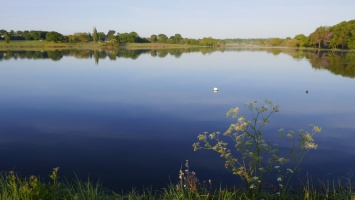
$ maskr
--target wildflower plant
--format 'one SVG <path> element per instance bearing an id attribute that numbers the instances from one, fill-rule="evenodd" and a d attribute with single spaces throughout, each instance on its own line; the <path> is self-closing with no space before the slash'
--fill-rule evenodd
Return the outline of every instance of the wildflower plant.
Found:
<path id="1" fill-rule="evenodd" d="M 237 119 L 224 133 L 218 132 L 209 133 L 207 132 L 198 135 L 198 142 L 193 144 L 194 150 L 206 149 L 216 151 L 225 161 L 225 167 L 231 170 L 234 175 L 238 175 L 246 185 L 249 195 L 254 196 L 260 194 L 263 187 L 269 182 L 277 182 L 275 194 L 279 196 L 285 195 L 289 186 L 291 178 L 294 172 L 298 167 L 301 161 L 307 152 L 312 149 L 316 149 L 317 145 L 314 143 L 313 136 L 322 130 L 318 127 L 313 125 L 311 133 L 300 129 L 296 135 L 294 131 L 288 131 L 287 135 L 282 128 L 279 133 L 279 137 L 286 137 L 290 143 L 291 149 L 286 155 L 281 156 L 276 144 L 267 141 L 263 134 L 262 130 L 269 122 L 269 118 L 275 113 L 279 112 L 279 106 L 273 104 L 270 100 L 265 100 L 260 106 L 257 101 L 252 102 L 244 105 L 251 111 L 251 119 L 239 114 L 239 107 L 230 109 L 227 113 L 227 117 L 231 117 Z M 285 169 L 285 165 L 291 160 L 295 162 L 294 167 Z M 275 173 L 276 170 L 277 177 L 273 181 L 270 175 Z M 228 145 L 227 140 L 232 141 L 233 146 Z M 298 134 L 298 140 L 295 138 Z"/>
<path id="2" fill-rule="evenodd" d="M 185 170 L 180 169 L 179 174 L 179 182 L 176 186 L 176 190 L 188 196 L 192 196 L 196 197 L 203 196 L 208 196 L 211 189 L 212 184 L 211 180 L 208 180 L 208 184 L 206 181 L 202 181 L 202 182 L 198 179 L 195 172 L 190 170 L 189 163 L 188 159 L 187 161 L 186 159 L 185 166 Z"/>

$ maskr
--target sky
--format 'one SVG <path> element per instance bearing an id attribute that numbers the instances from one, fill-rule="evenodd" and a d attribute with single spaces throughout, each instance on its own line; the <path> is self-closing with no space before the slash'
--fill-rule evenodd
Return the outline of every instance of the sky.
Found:
<path id="1" fill-rule="evenodd" d="M 233 38 L 269 38 L 278 37 L 282 38 L 293 37 L 298 34 L 303 34 L 307 36 L 320 26 L 332 26 L 341 22 L 355 19 L 355 0 L 173 0 L 72 0 L 0 0 L 1 9 L 0 16 L 0 29 L 18 31 L 31 30 L 56 31 L 65 35 L 81 32 L 92 32 L 95 26 L 99 32 L 107 33 L 110 29 L 120 33 L 136 31 L 141 37 L 149 37 L 153 34 L 163 33 L 169 37 L 178 33 L 183 37 L 199 39 L 205 37 L 211 37 L 220 39 Z"/>

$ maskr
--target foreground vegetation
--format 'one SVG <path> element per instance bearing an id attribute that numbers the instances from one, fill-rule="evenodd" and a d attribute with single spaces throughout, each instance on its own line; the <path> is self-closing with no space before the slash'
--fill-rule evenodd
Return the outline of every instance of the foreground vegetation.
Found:
<path id="1" fill-rule="evenodd" d="M 250 200 L 268 200 L 301 199 L 305 200 L 322 199 L 347 199 L 351 200 L 355 198 L 355 191 L 352 186 L 352 174 L 348 177 L 331 181 L 313 180 L 310 176 L 298 177 L 299 184 L 295 186 L 293 177 L 305 155 L 311 150 L 318 148 L 313 137 L 322 130 L 316 126 L 312 126 L 311 132 L 301 130 L 296 133 L 291 130 L 289 131 L 280 130 L 279 137 L 287 139 L 291 146 L 290 153 L 279 152 L 276 145 L 267 141 L 261 129 L 268 124 L 270 116 L 279 111 L 279 107 L 266 99 L 261 106 L 255 101 L 246 105 L 252 113 L 252 117 L 249 121 L 246 116 L 239 115 L 239 107 L 228 110 L 227 115 L 237 119 L 223 134 L 217 132 L 200 134 L 198 137 L 199 141 L 193 145 L 195 150 L 204 149 L 215 151 L 226 160 L 225 165 L 234 175 L 239 176 L 242 182 L 232 188 L 218 186 L 214 186 L 211 180 L 205 181 L 200 181 L 195 172 L 191 170 L 188 159 L 178 175 L 179 179 L 176 185 L 172 183 L 165 188 L 157 190 L 150 188 L 145 188 L 139 191 L 134 189 L 128 192 L 118 193 L 106 189 L 99 183 L 88 180 L 84 181 L 77 178 L 73 180 L 59 180 L 58 172 L 59 168 L 54 168 L 47 183 L 36 176 L 21 177 L 13 171 L 0 174 L 0 199 L 24 200 L 31 199 L 83 199 L 88 200 L 93 199 L 164 199 L 169 200 L 174 199 L 209 200 Z M 233 147 L 229 147 L 225 139 L 231 139 Z M 291 158 L 294 163 L 290 165 Z"/>
<path id="2" fill-rule="evenodd" d="M 22 177 L 12 171 L 7 173 L 0 173 L 0 199 L 7 200 L 9 199 L 14 200 L 61 200 L 63 199 L 72 200 L 159 200 L 157 199 L 170 200 L 174 199 L 179 200 L 239 200 L 256 199 L 261 200 L 292 199 L 313 200 L 317 199 L 332 200 L 350 200 L 354 199 L 354 190 L 349 179 L 338 179 L 331 182 L 323 182 L 321 181 L 313 182 L 312 179 L 307 177 L 300 187 L 292 190 L 282 198 L 278 194 L 271 190 L 262 192 L 258 196 L 250 197 L 248 190 L 238 187 L 231 188 L 213 187 L 211 182 L 203 183 L 200 182 L 193 171 L 189 172 L 189 166 L 187 165 L 184 171 L 180 172 L 181 179 L 179 183 L 175 184 L 171 184 L 166 187 L 159 190 L 154 190 L 151 188 L 146 188 L 142 190 L 133 189 L 129 191 L 118 193 L 109 190 L 103 187 L 101 183 L 89 180 L 82 181 L 77 178 L 73 180 L 60 180 L 58 174 L 58 168 L 54 168 L 50 176 L 51 180 L 47 182 L 43 181 L 38 176 Z"/>

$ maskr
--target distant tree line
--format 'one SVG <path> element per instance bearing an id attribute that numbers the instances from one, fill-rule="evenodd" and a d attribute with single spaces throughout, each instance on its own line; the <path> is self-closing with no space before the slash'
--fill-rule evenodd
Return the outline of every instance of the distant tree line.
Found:
<path id="1" fill-rule="evenodd" d="M 150 42 L 157 43 L 177 44 L 197 45 L 200 46 L 209 46 L 213 47 L 222 46 L 226 45 L 224 40 L 215 39 L 210 37 L 208 38 L 199 39 L 183 38 L 180 33 L 179 35 L 178 33 L 173 36 L 168 37 L 164 34 L 159 34 L 157 35 L 153 34 L 149 39 Z"/>
<path id="2" fill-rule="evenodd" d="M 226 39 L 225 41 L 228 43 L 234 43 L 240 45 L 245 45 L 268 46 L 276 46 L 299 47 L 309 47 L 329 49 L 355 49 L 355 19 L 347 22 L 345 21 L 340 23 L 333 26 L 320 26 L 313 32 L 308 36 L 303 35 L 305 34 L 299 34 L 292 38 L 289 37 L 284 39 L 279 38 L 261 39 Z"/>
<path id="3" fill-rule="evenodd" d="M 0 30 L 0 40 L 6 40 L 8 43 L 11 40 L 44 40 L 52 42 L 68 42 L 72 43 L 81 42 L 106 42 L 110 44 L 115 45 L 122 43 L 156 43 L 179 44 L 194 45 L 216 47 L 225 45 L 225 41 L 211 38 L 195 39 L 187 38 L 183 38 L 180 33 L 173 36 L 168 37 L 164 34 L 153 35 L 149 38 L 140 37 L 136 32 L 124 33 L 118 33 L 114 30 L 110 30 L 106 33 L 97 31 L 95 26 L 92 33 L 82 32 L 66 35 L 53 31 L 33 31 L 35 30 L 27 31 L 13 31 Z"/>

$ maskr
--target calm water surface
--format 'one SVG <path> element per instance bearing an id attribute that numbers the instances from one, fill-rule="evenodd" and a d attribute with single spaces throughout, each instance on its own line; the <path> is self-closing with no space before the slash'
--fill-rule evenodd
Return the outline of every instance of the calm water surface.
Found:
<path id="1" fill-rule="evenodd" d="M 355 166 L 355 53 L 337 52 L 298 51 L 290 49 L 230 49 L 223 51 L 210 52 L 188 51 L 131 51 L 109 52 L 73 51 L 41 52 L 0 52 L 0 170 L 7 171 L 14 170 L 27 175 L 33 174 L 48 177 L 53 167 L 60 167 L 60 176 L 73 177 L 76 173 L 80 178 L 100 179 L 106 186 L 117 190 L 143 187 L 152 185 L 157 188 L 164 187 L 171 181 L 175 183 L 178 178 L 178 171 L 186 160 L 190 160 L 190 166 L 201 180 L 210 179 L 216 183 L 233 184 L 239 177 L 232 176 L 223 166 L 223 162 L 215 152 L 200 151 L 194 152 L 191 144 L 197 141 L 197 135 L 202 132 L 225 131 L 233 121 L 224 115 L 230 108 L 240 106 L 243 114 L 249 114 L 242 104 L 256 100 L 269 99 L 280 106 L 280 112 L 272 116 L 270 125 L 264 130 L 268 138 L 275 138 L 279 129 L 307 129 L 309 124 L 315 124 L 322 127 L 323 132 L 315 138 L 320 148 L 309 153 L 302 166 L 302 172 L 326 178 L 350 175 Z M 214 87 L 220 88 L 218 93 L 213 92 Z"/>

